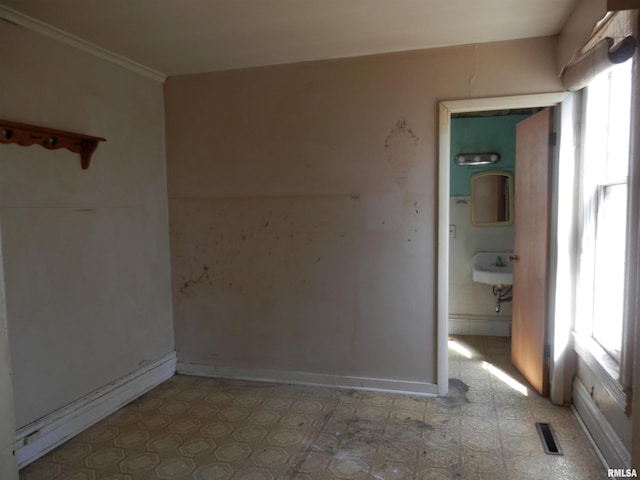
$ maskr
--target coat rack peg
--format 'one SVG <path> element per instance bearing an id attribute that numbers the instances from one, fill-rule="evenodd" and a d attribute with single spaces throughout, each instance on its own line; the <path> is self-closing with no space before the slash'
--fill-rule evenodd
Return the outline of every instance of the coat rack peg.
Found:
<path id="1" fill-rule="evenodd" d="M 54 149 L 65 148 L 80 155 L 82 169 L 87 169 L 90 164 L 91 158 L 98 146 L 98 142 L 107 141 L 103 138 L 64 131 L 3 120 L 0 120 L 0 143 L 9 144 L 15 143 L 22 146 L 27 146 L 38 144 L 45 148 L 53 150 Z"/>

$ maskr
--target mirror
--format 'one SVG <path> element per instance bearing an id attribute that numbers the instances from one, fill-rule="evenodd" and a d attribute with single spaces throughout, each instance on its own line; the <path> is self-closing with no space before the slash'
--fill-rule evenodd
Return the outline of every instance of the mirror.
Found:
<path id="1" fill-rule="evenodd" d="M 471 205 L 472 225 L 477 226 L 490 226 L 509 225 L 513 223 L 513 181 L 512 174 L 508 172 L 494 171 L 486 171 L 472 175 L 471 180 Z"/>

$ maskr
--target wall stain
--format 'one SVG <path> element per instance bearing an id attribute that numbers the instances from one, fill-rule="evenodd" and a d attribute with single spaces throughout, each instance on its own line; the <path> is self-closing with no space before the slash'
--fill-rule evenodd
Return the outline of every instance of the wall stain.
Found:
<path id="1" fill-rule="evenodd" d="M 203 265 L 203 269 L 199 276 L 196 277 L 196 278 L 185 281 L 179 291 L 184 294 L 186 293 L 188 289 L 204 281 L 210 284 L 211 283 L 209 275 L 209 268 L 207 265 Z"/>
<path id="2" fill-rule="evenodd" d="M 397 140 L 398 138 L 402 138 L 406 141 L 408 140 L 410 143 L 417 144 L 419 140 L 419 138 L 410 127 L 408 127 L 405 119 L 402 118 L 397 121 L 396 125 L 390 132 L 385 141 L 385 148 L 391 148 Z"/>
<path id="3" fill-rule="evenodd" d="M 406 176 L 409 169 L 416 165 L 417 161 L 417 147 L 420 139 L 408 125 L 405 119 L 402 118 L 397 121 L 395 126 L 386 137 L 384 143 L 384 147 L 387 157 L 388 162 L 394 167 L 397 182 L 404 186 L 407 180 Z"/>

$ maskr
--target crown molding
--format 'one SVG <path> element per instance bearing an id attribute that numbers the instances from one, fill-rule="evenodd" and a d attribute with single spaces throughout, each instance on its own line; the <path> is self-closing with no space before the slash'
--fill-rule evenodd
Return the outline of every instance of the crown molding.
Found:
<path id="1" fill-rule="evenodd" d="M 0 4 L 0 19 L 4 19 L 11 23 L 18 25 L 45 36 L 68 45 L 119 66 L 133 72 L 161 83 L 167 78 L 167 75 L 115 53 L 101 47 L 27 15 Z"/>

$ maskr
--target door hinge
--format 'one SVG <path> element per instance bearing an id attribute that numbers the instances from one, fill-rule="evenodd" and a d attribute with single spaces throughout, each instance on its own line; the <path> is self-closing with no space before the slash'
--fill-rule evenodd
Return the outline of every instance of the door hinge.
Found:
<path id="1" fill-rule="evenodd" d="M 545 344 L 547 345 L 544 345 L 544 349 L 543 354 L 544 354 L 544 358 L 550 358 L 551 354 L 551 347 L 549 344 Z"/>
<path id="2" fill-rule="evenodd" d="M 557 146 L 557 132 L 551 132 L 549 135 L 549 145 L 554 147 Z"/>

